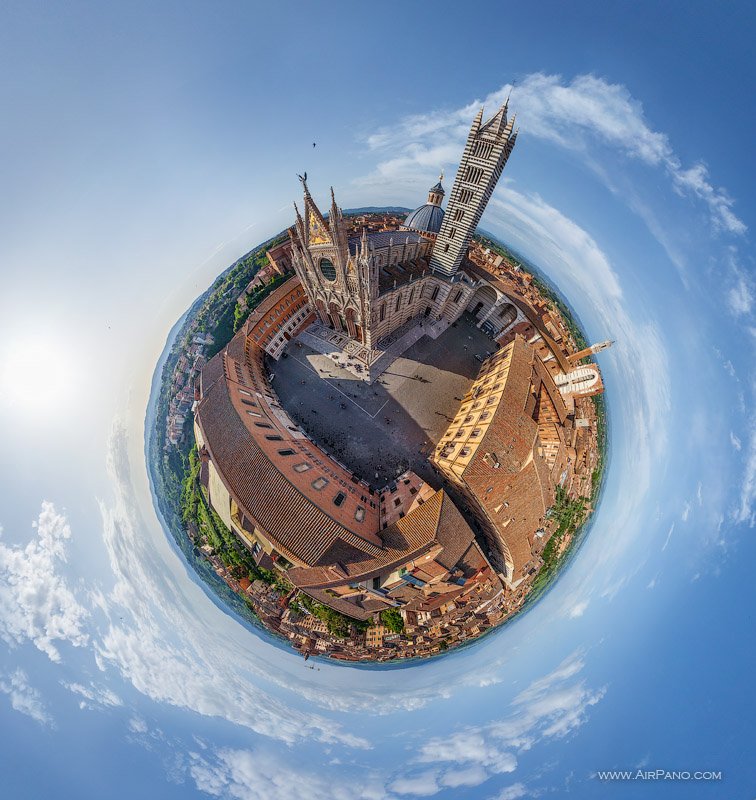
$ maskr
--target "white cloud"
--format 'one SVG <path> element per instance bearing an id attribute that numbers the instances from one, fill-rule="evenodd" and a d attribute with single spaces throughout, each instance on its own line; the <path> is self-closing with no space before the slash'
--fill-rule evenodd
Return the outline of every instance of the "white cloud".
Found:
<path id="1" fill-rule="evenodd" d="M 61 658 L 57 642 L 68 642 L 75 646 L 84 646 L 89 638 L 83 627 L 89 613 L 80 603 L 59 570 L 66 561 L 66 546 L 72 532 L 64 516 L 56 511 L 52 503 L 44 502 L 38 519 L 34 525 L 37 535 L 25 546 L 10 546 L 0 542 L 0 637 L 12 647 L 28 640 L 57 663 Z"/>
<path id="2" fill-rule="evenodd" d="M 222 749 L 210 756 L 190 752 L 188 770 L 198 789 L 212 796 L 236 800 L 257 800 L 263 796 L 267 800 L 299 800 L 304 797 L 310 800 L 384 800 L 387 794 L 375 777 L 364 772 L 343 778 L 322 770 L 304 769 L 293 755 L 283 760 L 276 754 L 254 750 Z"/>
<path id="3" fill-rule="evenodd" d="M 130 732 L 137 734 L 143 734 L 147 733 L 148 729 L 147 723 L 140 717 L 135 716 L 129 719 L 128 724 L 128 728 Z"/>
<path id="4" fill-rule="evenodd" d="M 483 766 L 479 765 L 474 765 L 469 767 L 461 769 L 450 769 L 444 772 L 440 780 L 440 784 L 445 787 L 455 788 L 462 787 L 470 787 L 479 785 L 487 780 L 489 775 Z"/>
<path id="5" fill-rule="evenodd" d="M 115 582 L 109 594 L 94 598 L 109 621 L 94 641 L 96 660 L 101 669 L 114 668 L 140 692 L 158 702 L 189 709 L 203 715 L 220 717 L 265 736 L 291 744 L 308 739 L 365 749 L 371 745 L 364 737 L 345 731 L 340 723 L 310 709 L 306 703 L 293 707 L 262 687 L 274 671 L 261 649 L 274 658 L 277 650 L 250 636 L 254 649 L 242 650 L 238 636 L 246 636 L 235 622 L 210 605 L 208 613 L 219 615 L 224 624 L 218 630 L 198 615 L 196 605 L 206 600 L 199 589 L 190 583 L 185 586 L 168 578 L 170 567 L 162 561 L 140 520 L 130 480 L 126 443 L 123 429 L 116 427 L 107 460 L 116 496 L 112 507 L 101 504 L 104 526 L 103 536 Z M 197 591 L 197 597 L 187 598 L 186 591 Z"/>
<path id="6" fill-rule="evenodd" d="M 663 545 L 661 549 L 663 553 L 666 549 L 668 546 L 675 528 L 675 523 L 673 522 L 670 526 L 667 536 Z"/>
<path id="7" fill-rule="evenodd" d="M 527 795 L 526 787 L 521 783 L 517 783 L 505 788 L 491 798 L 491 800 L 517 800 Z"/>
<path id="8" fill-rule="evenodd" d="M 639 527 L 638 508 L 643 506 L 652 487 L 652 476 L 664 459 L 668 442 L 667 431 L 670 420 L 671 400 L 669 361 L 664 338 L 657 324 L 647 319 L 642 308 L 631 314 L 626 305 L 619 279 L 609 260 L 592 237 L 577 225 L 537 196 L 524 195 L 505 185 L 489 203 L 489 227 L 541 268 L 560 286 L 568 286 L 580 303 L 589 307 L 602 337 L 614 339 L 616 344 L 603 359 L 614 359 L 615 370 L 622 378 L 622 392 L 614 394 L 613 399 L 620 411 L 615 418 L 625 428 L 622 449 L 613 455 L 622 470 L 633 476 L 613 507 L 613 521 L 626 535 L 611 538 L 594 555 L 591 568 L 607 586 L 603 595 L 612 598 L 626 584 L 629 576 L 621 555 L 638 541 L 630 532 Z"/>
<path id="9" fill-rule="evenodd" d="M 741 439 L 731 431 L 729 435 L 731 444 L 735 450 L 740 451 L 742 447 Z"/>
<path id="10" fill-rule="evenodd" d="M 747 275 L 738 269 L 734 269 L 734 273 L 733 282 L 726 295 L 727 305 L 734 316 L 738 317 L 749 314 L 754 309 L 754 289 L 753 284 Z"/>
<path id="11" fill-rule="evenodd" d="M 673 190 L 681 195 L 694 198 L 704 204 L 715 229 L 738 235 L 745 233 L 746 225 L 732 212 L 734 202 L 725 190 L 712 184 L 706 165 L 700 162 L 686 168 L 675 153 L 667 135 L 654 130 L 646 119 L 641 103 L 623 86 L 592 75 L 581 75 L 568 82 L 560 76 L 533 72 L 513 87 L 508 84 L 484 98 L 461 108 L 410 116 L 367 137 L 367 146 L 374 151 L 391 153 L 363 183 L 384 184 L 400 178 L 405 182 L 416 183 L 421 170 L 427 182 L 428 171 L 444 164 L 456 164 L 473 116 L 482 104 L 491 112 L 500 106 L 511 92 L 511 107 L 527 135 L 539 138 L 584 156 L 587 161 L 594 161 L 593 153 L 597 146 L 610 147 L 628 158 L 665 171 Z"/>
<path id="12" fill-rule="evenodd" d="M 62 682 L 63 686 L 73 693 L 85 698 L 88 702 L 81 705 L 84 708 L 92 707 L 88 704 L 104 707 L 118 707 L 123 706 L 123 702 L 120 697 L 107 687 L 91 683 L 87 686 L 80 683 L 74 682 L 70 683 Z"/>
<path id="13" fill-rule="evenodd" d="M 27 675 L 22 670 L 18 669 L 8 676 L 0 676 L 0 692 L 8 696 L 13 709 L 30 717 L 39 723 L 48 726 L 53 724 L 53 720 L 46 710 L 40 693 L 29 684 Z"/>
<path id="14" fill-rule="evenodd" d="M 586 599 L 575 602 L 569 609 L 568 614 L 569 618 L 578 618 L 582 616 L 589 605 L 589 601 Z"/>
<path id="15" fill-rule="evenodd" d="M 419 746 L 414 762 L 429 767 L 424 772 L 410 771 L 395 777 L 389 788 L 396 792 L 399 785 L 405 793 L 432 794 L 446 786 L 479 785 L 495 775 L 515 772 L 518 764 L 516 753 L 526 751 L 544 739 L 561 738 L 576 730 L 585 722 L 588 709 L 599 702 L 605 694 L 605 689 L 589 690 L 579 676 L 585 665 L 582 653 L 574 652 L 549 674 L 532 682 L 513 699 L 509 715 L 484 725 L 470 726 L 449 734 L 428 739 Z"/>
<path id="16" fill-rule="evenodd" d="M 550 261 L 559 261 L 568 270 L 570 279 L 577 291 L 602 296 L 604 304 L 621 301 L 622 293 L 618 277 L 605 255 L 592 237 L 572 220 L 534 194 L 524 194 L 504 185 L 498 191 L 489 204 L 489 216 L 509 228 L 525 246 L 537 242 L 542 254 Z"/>
<path id="17" fill-rule="evenodd" d="M 599 702 L 606 690 L 588 690 L 579 676 L 585 665 L 583 656 L 576 651 L 549 674 L 532 682 L 515 697 L 507 716 L 482 725 L 465 728 L 450 734 L 423 740 L 420 745 L 409 744 L 417 756 L 404 767 L 393 774 L 386 774 L 386 758 L 380 768 L 353 767 L 344 763 L 340 772 L 318 770 L 304 765 L 307 757 L 282 759 L 279 754 L 262 749 L 210 749 L 198 742 L 201 751 L 189 753 L 185 768 L 200 790 L 212 796 L 242 800 L 264 797 L 274 800 L 294 800 L 302 797 L 317 800 L 392 800 L 399 798 L 429 797 L 442 793 L 481 785 L 494 776 L 513 773 L 517 768 L 516 751 L 524 751 L 543 739 L 563 738 L 584 723 L 589 708 Z M 504 789 L 495 797 L 518 798 L 527 794 L 522 783 L 516 783 Z"/>
<path id="18" fill-rule="evenodd" d="M 438 770 L 426 770 L 426 771 L 404 775 L 397 778 L 390 784 L 389 788 L 397 794 L 404 795 L 419 796 L 421 797 L 434 795 L 440 791 L 440 787 L 438 781 Z"/>
<path id="19" fill-rule="evenodd" d="M 733 513 L 733 519 L 739 523 L 746 523 L 752 528 L 756 523 L 756 511 L 754 507 L 756 500 L 756 424 L 752 424 L 749 433 L 745 453 L 745 464 L 741 481 L 740 496 L 737 507 Z"/>

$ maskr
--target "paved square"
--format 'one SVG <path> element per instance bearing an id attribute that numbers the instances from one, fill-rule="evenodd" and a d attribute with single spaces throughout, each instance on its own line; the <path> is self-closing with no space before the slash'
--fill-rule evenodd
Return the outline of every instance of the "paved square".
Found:
<path id="1" fill-rule="evenodd" d="M 372 386 L 356 378 L 349 372 L 336 366 L 330 358 L 297 342 L 290 342 L 281 360 L 267 362 L 274 376 L 273 386 L 282 404 L 297 423 L 320 445 L 376 489 L 410 467 L 433 486 L 441 485 L 427 459 L 458 409 L 461 400 L 480 369 L 482 363 L 474 357 L 495 350 L 496 344 L 475 326 L 475 320 L 467 313 L 435 340 L 425 335 L 391 364 Z"/>

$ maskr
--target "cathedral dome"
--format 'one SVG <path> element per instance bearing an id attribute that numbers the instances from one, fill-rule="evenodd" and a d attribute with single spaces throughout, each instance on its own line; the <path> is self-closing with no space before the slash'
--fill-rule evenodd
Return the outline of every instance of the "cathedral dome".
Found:
<path id="1" fill-rule="evenodd" d="M 411 212 L 404 221 L 403 228 L 435 234 L 439 233 L 444 216 L 444 212 L 441 206 L 445 192 L 442 186 L 443 172 L 437 183 L 429 190 L 427 203 Z"/>
<path id="2" fill-rule="evenodd" d="M 427 203 L 413 211 L 407 216 L 403 224 L 404 228 L 425 232 L 434 233 L 438 233 L 441 227 L 444 215 L 444 210 L 438 205 Z"/>

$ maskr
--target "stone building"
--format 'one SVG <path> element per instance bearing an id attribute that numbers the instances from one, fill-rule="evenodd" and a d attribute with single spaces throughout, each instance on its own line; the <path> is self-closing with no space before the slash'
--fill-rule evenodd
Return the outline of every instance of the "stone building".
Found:
<path id="1" fill-rule="evenodd" d="M 533 348 L 519 335 L 511 343 L 488 359 L 461 404 L 458 412 L 435 449 L 434 462 L 446 478 L 461 492 L 480 523 L 487 540 L 492 561 L 509 586 L 515 588 L 536 565 L 533 550 L 537 531 L 544 529 L 547 509 L 553 504 L 555 486 L 565 479 L 570 461 L 576 456 L 569 446 L 569 434 L 572 424 L 562 396 L 549 372 Z"/>
<path id="2" fill-rule="evenodd" d="M 295 587 L 317 601 L 355 619 L 364 620 L 387 608 L 399 608 L 407 621 L 428 625 L 472 597 L 496 598 L 505 586 L 518 603 L 537 567 L 549 511 L 558 485 L 567 486 L 577 462 L 590 474 L 585 431 L 575 428 L 576 413 L 587 424 L 588 396 L 603 389 L 598 366 L 571 358 L 570 334 L 527 281 L 500 267 L 503 260 L 470 239 L 518 137 L 505 105 L 484 124 L 481 111 L 474 120 L 446 210 L 442 208 L 445 192 L 440 179 L 428 192 L 428 201 L 390 229 L 366 223 L 359 232 L 338 206 L 332 189 L 328 215 L 321 213 L 303 177 L 303 201 L 287 241 L 269 256 L 272 265 L 292 267 L 296 274 L 263 300 L 227 347 L 203 367 L 194 429 L 202 461 L 201 476 L 212 507 L 263 567 L 282 570 Z M 313 330 L 322 326 L 332 337 L 324 353 L 346 344 L 380 360 L 389 354 L 387 341 L 412 343 L 424 335 L 435 338 L 467 311 L 491 338 L 491 349 L 455 416 L 434 450 L 433 461 L 448 483 L 431 486 L 409 471 L 380 491 L 319 447 L 280 405 L 265 365 L 265 353 L 277 360 L 292 337 L 318 342 Z M 461 639 L 479 626 L 478 618 L 462 620 Z M 487 548 L 478 545 L 473 527 L 483 535 Z"/>
<path id="3" fill-rule="evenodd" d="M 468 309 L 478 282 L 459 269 L 467 253 L 468 245 L 517 138 L 504 106 L 487 122 L 482 124 L 482 111 L 475 117 L 462 158 L 446 213 L 441 206 L 445 194 L 441 180 L 430 189 L 427 203 L 410 213 L 398 231 L 363 232 L 361 236 L 348 237 L 347 225 L 331 189 L 331 206 L 326 220 L 308 190 L 306 175 L 302 180 L 304 193 L 302 214 L 295 205 L 296 223 L 290 230 L 293 266 L 322 324 L 342 333 L 372 351 L 395 332 L 426 320 L 443 323 L 428 332 L 436 336 Z"/>
<path id="4" fill-rule="evenodd" d="M 483 108 L 479 111 L 474 120 L 466 143 L 444 217 L 432 252 L 431 267 L 443 275 L 452 276 L 459 270 L 477 226 L 516 142 L 517 132 L 513 131 L 514 119 L 507 119 L 508 104 L 506 102 L 486 124 L 482 122 Z"/>
<path id="5" fill-rule="evenodd" d="M 492 571 L 468 524 L 445 493 L 429 486 L 410 471 L 379 492 L 319 447 L 291 418 L 279 402 L 264 363 L 264 352 L 276 356 L 287 334 L 305 327 L 311 314 L 300 282 L 295 276 L 265 298 L 227 347 L 207 363 L 201 373 L 200 398 L 195 411 L 195 435 L 202 463 L 201 475 L 212 509 L 247 548 L 260 567 L 282 569 L 294 585 L 319 602 L 356 619 L 366 619 L 382 609 L 405 606 L 427 585 L 434 593 L 475 583 Z"/>

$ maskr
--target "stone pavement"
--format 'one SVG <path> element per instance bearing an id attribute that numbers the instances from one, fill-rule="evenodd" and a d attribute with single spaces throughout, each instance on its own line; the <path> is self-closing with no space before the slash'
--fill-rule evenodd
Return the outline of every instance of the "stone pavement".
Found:
<path id="1" fill-rule="evenodd" d="M 474 355 L 494 349 L 494 343 L 476 327 L 469 315 L 464 315 L 459 322 L 442 333 L 436 340 L 424 335 L 395 359 L 372 384 L 356 377 L 349 369 L 343 368 L 326 355 L 295 339 L 286 346 L 286 356 L 277 362 L 269 361 L 269 369 L 276 374 L 272 385 L 286 411 L 321 446 L 376 488 L 384 485 L 409 467 L 432 485 L 440 483 L 427 459 L 459 407 L 460 402 L 482 365 Z"/>
<path id="2" fill-rule="evenodd" d="M 334 330 L 317 321 L 312 323 L 293 340 L 328 357 L 334 366 L 347 371 L 359 379 L 371 384 L 383 374 L 398 357 L 425 335 L 429 335 L 435 339 L 448 327 L 448 322 L 441 326 L 438 322 L 432 323 L 420 315 L 408 321 L 390 335 L 381 340 L 372 350 L 351 339 L 345 334 Z"/>

